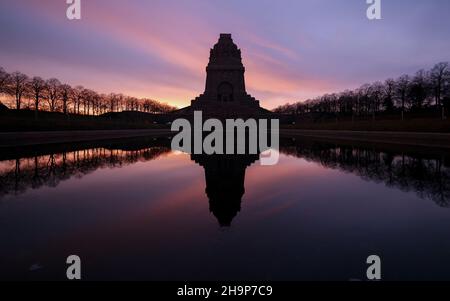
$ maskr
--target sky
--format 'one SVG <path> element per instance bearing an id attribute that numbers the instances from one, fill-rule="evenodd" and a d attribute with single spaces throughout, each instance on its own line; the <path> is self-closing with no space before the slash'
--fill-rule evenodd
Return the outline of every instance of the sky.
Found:
<path id="1" fill-rule="evenodd" d="M 246 84 L 248 92 L 261 101 L 262 106 L 270 109 L 288 102 L 300 101 L 327 93 L 356 88 L 365 83 L 413 73 L 422 68 L 428 69 L 438 62 L 450 60 L 450 0 L 411 1 L 407 0 L 382 0 L 382 20 L 370 21 L 366 18 L 367 0 L 165 0 L 81 0 L 82 20 L 70 21 L 66 18 L 66 0 L 0 0 L 0 66 L 11 72 L 18 70 L 32 76 L 55 77 L 68 84 L 84 86 L 102 93 L 112 92 L 155 99 L 180 107 L 189 105 L 191 100 L 203 92 L 210 49 L 217 41 L 220 33 L 231 33 L 235 42 L 241 50 L 246 71 Z"/>

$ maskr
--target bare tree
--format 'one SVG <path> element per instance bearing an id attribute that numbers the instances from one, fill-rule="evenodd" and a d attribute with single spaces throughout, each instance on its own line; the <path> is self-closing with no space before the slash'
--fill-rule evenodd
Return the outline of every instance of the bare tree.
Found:
<path id="1" fill-rule="evenodd" d="M 435 103 L 438 107 L 439 106 L 441 105 L 441 101 L 442 91 L 444 87 L 444 82 L 448 76 L 449 74 L 449 66 L 447 62 L 442 62 L 437 64 L 431 69 L 430 76 L 433 87 L 435 99 Z"/>
<path id="2" fill-rule="evenodd" d="M 55 112 L 57 108 L 58 102 L 60 95 L 61 84 L 59 80 L 54 78 L 47 80 L 45 86 L 46 92 L 46 96 L 48 101 L 49 107 L 51 112 Z"/>
<path id="3" fill-rule="evenodd" d="M 74 113 L 76 114 L 80 114 L 80 107 L 83 101 L 83 95 L 84 87 L 80 86 L 76 86 L 73 90 L 73 95 Z"/>
<path id="4" fill-rule="evenodd" d="M 97 94 L 96 92 L 89 89 L 83 89 L 82 93 L 83 111 L 85 115 L 89 115 L 91 114 L 91 110 L 93 107 L 94 98 L 95 98 Z"/>
<path id="5" fill-rule="evenodd" d="M 37 116 L 39 108 L 39 104 L 41 100 L 45 97 L 46 83 L 41 77 L 33 77 L 33 78 L 29 84 L 30 97 L 31 96 L 32 96 L 34 100 L 35 108 L 35 118 L 37 118 Z"/>
<path id="6" fill-rule="evenodd" d="M 125 97 L 124 95 L 119 93 L 119 94 L 116 95 L 117 99 L 116 98 L 117 103 L 116 107 L 117 106 L 116 110 L 119 112 L 119 111 L 123 111 L 124 107 L 124 101 Z"/>
<path id="7" fill-rule="evenodd" d="M 107 101 L 109 102 L 108 109 L 111 112 L 116 112 L 121 111 L 122 108 L 121 107 L 124 96 L 122 94 L 110 93 L 106 98 Z"/>
<path id="8" fill-rule="evenodd" d="M 441 113 L 442 119 L 445 119 L 445 113 L 444 108 L 442 104 L 442 96 L 446 93 L 442 90 L 446 87 L 446 81 L 448 81 L 450 75 L 449 64 L 446 62 L 440 62 L 433 67 L 430 73 L 430 77 L 435 100 L 435 104 L 438 109 L 441 108 Z"/>
<path id="9" fill-rule="evenodd" d="M 371 85 L 370 90 L 370 103 L 372 115 L 372 119 L 375 120 L 375 118 L 376 114 L 380 111 L 380 107 L 381 105 L 383 92 L 384 88 L 382 83 L 380 82 L 376 82 Z"/>
<path id="10" fill-rule="evenodd" d="M 365 115 L 369 115 L 371 111 L 371 100 L 372 86 L 369 84 L 363 84 L 358 90 L 359 96 L 359 102 L 360 110 L 361 114 Z"/>
<path id="11" fill-rule="evenodd" d="M 427 98 L 428 94 L 428 90 L 426 74 L 424 70 L 419 70 L 416 74 L 411 83 L 411 88 L 410 86 L 409 94 L 411 102 L 411 107 L 416 110 L 421 110 Z"/>
<path id="12" fill-rule="evenodd" d="M 109 106 L 110 104 L 108 95 L 104 94 L 100 94 L 100 103 L 99 114 L 104 114 L 109 111 L 110 107 Z"/>
<path id="13" fill-rule="evenodd" d="M 63 107 L 62 108 L 64 114 L 68 114 L 68 105 L 70 101 L 74 98 L 74 92 L 71 86 L 66 84 L 64 84 L 60 86 L 60 94 L 62 102 Z"/>
<path id="14" fill-rule="evenodd" d="M 7 93 L 15 98 L 16 107 L 17 111 L 21 109 L 22 99 L 26 91 L 29 80 L 28 76 L 22 73 L 18 72 L 13 72 L 10 77 L 9 85 L 8 85 L 7 89 Z"/>
<path id="15" fill-rule="evenodd" d="M 398 99 L 400 103 L 401 113 L 401 117 L 403 121 L 404 119 L 404 115 L 407 98 L 409 86 L 410 84 L 410 77 L 407 75 L 402 75 L 396 82 L 396 89 L 397 99 Z"/>
<path id="16" fill-rule="evenodd" d="M 1 66 L 0 69 L 0 94 L 2 93 L 6 93 L 10 82 L 10 76 Z"/>
<path id="17" fill-rule="evenodd" d="M 92 114 L 95 115 L 99 115 L 100 113 L 101 102 L 102 98 L 100 94 L 94 91 L 92 91 L 91 98 L 92 110 Z"/>
<path id="18" fill-rule="evenodd" d="M 393 101 L 395 93 L 395 87 L 396 83 L 394 79 L 387 79 L 384 84 L 383 99 L 383 105 L 386 111 L 390 112 L 394 111 L 394 101 Z"/>

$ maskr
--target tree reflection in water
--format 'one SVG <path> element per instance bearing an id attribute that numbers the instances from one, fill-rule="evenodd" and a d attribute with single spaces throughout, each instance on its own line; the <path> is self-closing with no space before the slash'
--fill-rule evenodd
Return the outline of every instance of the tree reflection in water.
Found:
<path id="1" fill-rule="evenodd" d="M 282 153 L 318 163 L 327 168 L 337 169 L 354 174 L 366 180 L 384 184 L 389 187 L 400 189 L 405 192 L 414 191 L 419 197 L 432 200 L 442 207 L 449 207 L 450 203 L 450 154 L 445 150 L 417 148 L 409 148 L 405 146 L 385 146 L 356 143 L 332 143 L 325 141 L 305 139 L 290 139 L 282 140 L 281 147 Z"/>
<path id="2" fill-rule="evenodd" d="M 132 141 L 128 141 L 125 143 L 107 143 L 96 145 L 90 148 L 84 148 L 71 150 L 70 146 L 62 147 L 63 151 L 52 152 L 52 146 L 46 146 L 44 150 L 37 149 L 39 155 L 20 157 L 20 153 L 18 158 L 0 161 L 0 197 L 9 194 L 19 194 L 25 192 L 28 188 L 36 189 L 44 186 L 55 187 L 61 182 L 69 179 L 73 177 L 80 178 L 100 168 L 116 168 L 142 161 L 148 161 L 156 159 L 162 155 L 170 152 L 170 144 L 167 138 L 160 138 L 158 139 L 147 139 L 145 143 Z M 5 157 L 11 157 L 10 154 Z"/>

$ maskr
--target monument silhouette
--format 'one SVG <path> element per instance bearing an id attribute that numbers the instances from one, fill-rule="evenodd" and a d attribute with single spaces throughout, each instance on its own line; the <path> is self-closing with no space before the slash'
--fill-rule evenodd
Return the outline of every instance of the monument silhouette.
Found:
<path id="1" fill-rule="evenodd" d="M 222 33 L 210 52 L 209 62 L 206 68 L 206 78 L 205 91 L 200 95 L 191 101 L 191 105 L 172 113 L 175 118 L 181 118 L 192 119 L 194 111 L 201 111 L 204 118 L 231 119 L 265 118 L 272 117 L 273 113 L 261 107 L 259 101 L 246 92 L 245 77 L 245 68 L 242 61 L 241 51 L 233 41 L 231 34 Z M 241 208 L 241 203 L 245 190 L 244 185 L 246 168 L 259 159 L 259 155 L 252 155 L 247 153 L 242 155 L 191 155 L 191 159 L 204 168 L 205 172 L 206 188 L 205 192 L 209 200 L 210 209 L 222 227 L 229 227 Z"/>
<path id="2" fill-rule="evenodd" d="M 205 91 L 200 95 L 191 101 L 191 106 L 176 111 L 175 114 L 190 114 L 196 111 L 202 111 L 204 115 L 214 117 L 250 117 L 273 114 L 260 106 L 260 102 L 246 92 L 245 79 L 244 75 L 245 68 L 242 62 L 241 51 L 233 41 L 231 34 L 222 33 L 218 41 L 210 51 L 209 63 L 206 68 L 206 78 Z"/>

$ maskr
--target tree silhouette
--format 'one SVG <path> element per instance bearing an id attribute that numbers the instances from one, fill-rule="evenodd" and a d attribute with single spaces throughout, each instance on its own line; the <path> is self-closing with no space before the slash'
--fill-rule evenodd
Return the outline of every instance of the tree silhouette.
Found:
<path id="1" fill-rule="evenodd" d="M 46 83 L 45 82 L 41 77 L 33 77 L 31 81 L 29 83 L 29 92 L 31 96 L 34 100 L 35 116 L 36 119 L 38 115 L 39 105 L 41 101 L 45 96 Z"/>
<path id="2" fill-rule="evenodd" d="M 49 105 L 50 110 L 51 112 L 55 112 L 56 111 L 57 103 L 59 99 L 60 95 L 61 84 L 59 80 L 53 78 L 48 80 L 47 79 L 45 86 L 46 91 L 46 95 Z"/>
<path id="3" fill-rule="evenodd" d="M 62 110 L 64 114 L 67 114 L 68 112 L 68 106 L 70 101 L 74 99 L 74 92 L 71 86 L 66 84 L 64 84 L 59 87 L 61 99 L 62 101 Z"/>
<path id="4" fill-rule="evenodd" d="M 434 93 L 436 107 L 440 107 L 442 111 L 442 118 L 444 118 L 443 101 L 443 95 L 445 95 L 445 89 L 448 84 L 450 76 L 449 64 L 446 62 L 437 63 L 433 68 L 430 73 L 430 77 L 432 86 L 432 89 Z"/>
<path id="5" fill-rule="evenodd" d="M 83 95 L 84 87 L 82 86 L 77 86 L 71 91 L 73 92 L 74 108 L 73 112 L 76 114 L 80 114 L 80 109 L 83 99 Z"/>
<path id="6" fill-rule="evenodd" d="M 21 110 L 22 99 L 27 90 L 29 79 L 25 74 L 19 72 L 15 72 L 11 74 L 9 84 L 7 88 L 7 93 L 15 98 L 15 106 L 17 110 Z"/>
<path id="7" fill-rule="evenodd" d="M 411 83 L 409 98 L 411 103 L 410 106 L 413 109 L 418 111 L 423 108 L 426 98 L 427 98 L 428 88 L 426 80 L 426 75 L 424 70 L 419 70 L 416 74 Z"/>
<path id="8" fill-rule="evenodd" d="M 393 112 L 394 110 L 394 100 L 393 102 L 395 91 L 395 83 L 394 79 L 387 79 L 384 84 L 383 102 L 383 106 L 384 106 L 387 112 Z"/>
<path id="9" fill-rule="evenodd" d="M 402 116 L 402 120 L 404 120 L 404 116 L 406 103 L 410 81 L 410 77 L 407 75 L 402 75 L 397 81 L 396 86 L 397 98 L 400 102 L 401 112 Z"/>
<path id="10" fill-rule="evenodd" d="M 10 80 L 10 76 L 1 66 L 0 68 L 0 94 L 3 93 L 7 92 L 7 88 Z"/>

